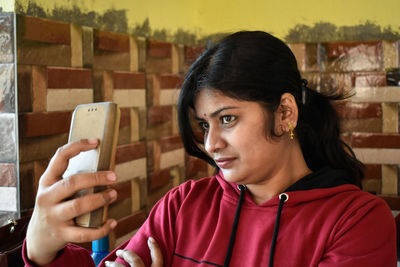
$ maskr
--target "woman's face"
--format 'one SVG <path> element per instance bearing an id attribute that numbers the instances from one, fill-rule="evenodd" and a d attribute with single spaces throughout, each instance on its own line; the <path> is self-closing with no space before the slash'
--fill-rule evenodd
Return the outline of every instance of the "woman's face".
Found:
<path id="1" fill-rule="evenodd" d="M 284 155 L 286 146 L 282 138 L 267 138 L 267 133 L 270 133 L 270 129 L 266 128 L 266 125 L 270 125 L 269 120 L 275 117 L 267 114 L 258 102 L 240 101 L 227 96 L 218 91 L 210 89 L 204 89 L 199 92 L 195 101 L 195 110 L 197 119 L 200 126 L 204 132 L 204 147 L 206 151 L 219 167 L 222 171 L 224 176 L 227 181 L 243 184 L 261 184 L 278 173 L 283 165 L 286 164 Z"/>

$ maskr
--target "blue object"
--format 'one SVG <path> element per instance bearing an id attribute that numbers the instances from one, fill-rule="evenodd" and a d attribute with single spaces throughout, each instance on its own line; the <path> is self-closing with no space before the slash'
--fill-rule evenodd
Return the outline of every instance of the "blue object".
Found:
<path id="1" fill-rule="evenodd" d="M 99 264 L 102 260 L 104 258 L 109 254 L 109 240 L 108 236 L 106 236 L 102 238 L 101 239 L 92 241 L 92 252 L 91 256 L 93 259 L 96 266 L 100 265 Z"/>

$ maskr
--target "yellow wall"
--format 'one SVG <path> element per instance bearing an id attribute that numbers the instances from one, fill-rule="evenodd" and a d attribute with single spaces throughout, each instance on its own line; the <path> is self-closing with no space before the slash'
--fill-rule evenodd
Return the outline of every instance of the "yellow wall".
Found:
<path id="1" fill-rule="evenodd" d="M 0 8 L 2 8 L 2 11 L 5 12 L 10 12 L 14 11 L 14 2 L 15 4 L 14 0 L 0 0 Z"/>
<path id="2" fill-rule="evenodd" d="M 133 27 L 148 18 L 152 29 L 160 29 L 165 28 L 168 32 L 173 32 L 180 28 L 187 31 L 195 33 L 200 37 L 215 33 L 228 32 L 245 29 L 257 29 L 269 31 L 280 37 L 284 36 L 297 24 L 306 24 L 311 26 L 317 22 L 323 21 L 331 23 L 337 26 L 350 26 L 364 23 L 369 20 L 382 27 L 391 26 L 393 30 L 400 32 L 400 21 L 399 17 L 400 5 L 400 0 L 121 0 L 115 1 L 99 0 L 15 0 L 19 5 L 26 8 L 29 2 L 33 2 L 42 7 L 49 12 L 59 7 L 70 8 L 76 6 L 83 12 L 95 11 L 101 14 L 111 9 L 126 10 L 128 26 Z M 10 2 L 12 0 L 1 0 Z"/>
<path id="3" fill-rule="evenodd" d="M 268 31 L 282 37 L 288 33 L 288 29 L 300 23 L 310 25 L 320 21 L 330 22 L 337 26 L 354 25 L 370 20 L 384 27 L 389 25 L 398 30 L 400 26 L 399 12 L 400 12 L 400 0 L 246 0 L 199 0 L 199 5 L 197 11 L 199 14 L 199 19 L 197 23 L 204 32 L 210 33 L 244 29 L 259 29 Z"/>

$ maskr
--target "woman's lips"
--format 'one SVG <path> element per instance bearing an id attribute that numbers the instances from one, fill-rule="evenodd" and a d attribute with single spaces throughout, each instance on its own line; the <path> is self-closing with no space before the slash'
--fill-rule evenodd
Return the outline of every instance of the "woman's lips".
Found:
<path id="1" fill-rule="evenodd" d="M 231 157 L 233 158 L 222 158 L 216 159 L 214 160 L 218 166 L 219 167 L 223 169 L 225 169 L 229 168 L 232 164 L 232 162 L 237 158 Z"/>

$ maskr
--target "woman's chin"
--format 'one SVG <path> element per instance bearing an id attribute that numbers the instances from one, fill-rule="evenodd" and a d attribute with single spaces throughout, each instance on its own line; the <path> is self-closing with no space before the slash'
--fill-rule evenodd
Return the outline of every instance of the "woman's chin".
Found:
<path id="1" fill-rule="evenodd" d="M 237 183 L 239 183 L 240 180 L 238 176 L 233 173 L 233 171 L 229 170 L 227 170 L 221 169 L 225 180 L 228 182 Z"/>

